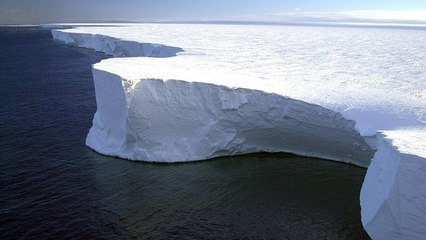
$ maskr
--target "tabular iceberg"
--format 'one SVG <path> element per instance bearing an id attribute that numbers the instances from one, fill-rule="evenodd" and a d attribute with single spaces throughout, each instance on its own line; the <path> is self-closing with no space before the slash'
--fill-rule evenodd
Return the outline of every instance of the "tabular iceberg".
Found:
<path id="1" fill-rule="evenodd" d="M 345 52 L 327 43 L 329 35 L 336 40 L 334 33 L 311 37 L 319 40 L 319 47 L 311 47 L 317 43 L 304 43 L 303 48 L 287 46 L 284 52 L 268 39 L 277 37 L 268 32 L 280 33 L 274 27 L 256 35 L 256 27 L 248 27 L 243 30 L 220 26 L 220 31 L 226 31 L 227 40 L 217 40 L 218 29 L 213 26 L 163 25 L 134 25 L 125 27 L 83 28 L 51 31 L 55 39 L 104 52 L 117 57 L 133 57 L 108 59 L 94 65 L 93 70 L 98 110 L 87 138 L 87 145 L 101 153 L 136 160 L 169 162 L 199 160 L 213 157 L 262 151 L 273 152 L 285 151 L 297 154 L 347 162 L 361 166 L 368 166 L 372 158 L 361 192 L 362 221 L 365 228 L 373 239 L 424 239 L 426 235 L 426 157 L 424 140 L 426 136 L 425 116 L 426 106 L 424 63 L 425 55 L 417 50 L 425 47 L 415 39 L 424 39 L 424 33 L 412 32 L 408 33 L 386 32 L 391 38 L 410 35 L 416 57 L 401 51 L 399 45 L 377 45 L 383 52 L 368 48 L 371 38 L 356 38 L 357 43 L 366 46 L 354 52 L 351 33 L 338 36 L 349 36 Z M 310 59 L 302 69 L 312 78 L 308 81 L 300 77 L 299 66 L 292 64 L 306 58 Z M 366 65 L 358 55 L 364 51 L 375 64 L 367 65 L 367 74 L 358 68 Z M 395 53 L 407 58 L 406 64 L 393 63 Z M 384 129 L 367 145 L 357 130 L 364 136 L 371 136 Z M 352 77 L 345 72 L 349 66 L 362 75 Z M 283 73 L 276 70 L 284 64 L 292 67 Z M 322 69 L 318 68 L 324 61 L 336 64 Z M 292 42 L 304 42 L 306 38 L 297 35 Z M 249 41 L 240 41 L 246 35 L 255 37 Z M 280 61 L 283 57 L 291 56 L 291 61 Z M 384 57 L 391 59 L 384 64 L 379 59 Z M 312 49 L 308 55 L 299 49 Z M 319 73 L 322 77 L 320 82 L 314 80 Z M 192 39 L 185 35 L 193 30 Z M 289 76 L 295 78 L 293 82 L 285 79 Z M 311 34 L 303 27 L 302 34 Z M 371 57 L 372 52 L 378 54 L 379 58 Z M 375 81 L 363 81 L 371 76 Z M 165 57 L 160 59 L 140 56 Z M 235 39 L 235 30 L 241 35 Z M 412 77 L 412 81 L 399 80 Z M 328 108 L 308 103 L 314 102 Z M 377 149 L 375 155 L 370 146 Z M 356 59 L 352 63 L 346 59 Z M 147 36 L 148 42 L 141 38 Z M 326 50 L 316 53 L 321 48 Z"/>
<path id="2" fill-rule="evenodd" d="M 160 162 L 171 162 L 199 160 L 220 156 L 259 152 L 286 152 L 347 162 L 362 166 L 367 166 L 372 156 L 372 151 L 355 129 L 355 122 L 344 119 L 340 114 L 319 106 L 277 95 L 244 88 L 234 89 L 224 86 L 200 82 L 190 82 L 146 75 L 139 81 L 133 81 L 107 71 L 109 64 L 120 65 L 123 72 L 130 68 L 147 69 L 151 59 L 140 59 L 132 64 L 122 60 L 112 59 L 95 65 L 93 70 L 98 110 L 95 115 L 92 127 L 87 138 L 87 145 L 101 153 L 130 159 Z M 163 61 L 163 67 L 174 65 L 171 61 Z"/>

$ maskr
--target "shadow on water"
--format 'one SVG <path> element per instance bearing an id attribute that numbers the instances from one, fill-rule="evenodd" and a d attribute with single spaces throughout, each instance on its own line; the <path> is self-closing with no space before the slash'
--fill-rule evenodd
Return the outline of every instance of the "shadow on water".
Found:
<path id="1" fill-rule="evenodd" d="M 114 160 L 97 161 L 95 172 L 99 182 L 99 192 L 104 196 L 100 199 L 110 199 L 107 205 L 116 207 L 112 211 L 126 217 L 118 221 L 125 226 L 131 225 L 131 231 L 146 236 L 154 234 L 153 238 L 166 238 L 183 236 L 197 238 L 207 236 L 224 239 L 246 237 L 252 238 L 293 239 L 360 239 L 367 238 L 360 224 L 359 213 L 359 193 L 365 169 L 334 162 L 282 154 L 251 154 L 242 156 L 219 158 L 209 161 L 175 164 L 162 164 L 142 163 Z"/>
<path id="2" fill-rule="evenodd" d="M 284 154 L 254 154 L 181 164 L 158 164 L 128 161 L 100 155 L 87 148 L 84 143 L 96 107 L 90 65 L 106 57 L 101 54 L 64 45 L 52 40 L 48 30 L 33 28 L 0 28 L 0 102 L 2 106 L 0 116 L 0 239 L 200 239 L 369 239 L 360 223 L 359 192 L 366 169 L 339 163 Z"/>

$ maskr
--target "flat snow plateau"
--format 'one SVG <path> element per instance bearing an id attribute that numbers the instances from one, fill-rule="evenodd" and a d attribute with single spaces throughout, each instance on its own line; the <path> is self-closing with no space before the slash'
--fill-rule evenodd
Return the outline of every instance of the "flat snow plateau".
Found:
<path id="1" fill-rule="evenodd" d="M 373 239 L 426 239 L 426 41 L 426 31 L 400 29 L 237 25 L 132 24 L 116 26 L 90 26 L 51 31 L 55 39 L 104 52 L 119 58 L 111 58 L 94 65 L 93 70 L 98 108 L 87 141 L 88 146 L 101 153 L 137 160 L 177 162 L 175 161 L 200 160 L 217 156 L 263 151 L 273 152 L 284 151 L 351 163 L 361 166 L 368 166 L 372 158 L 361 193 L 362 220 L 365 228 Z"/>

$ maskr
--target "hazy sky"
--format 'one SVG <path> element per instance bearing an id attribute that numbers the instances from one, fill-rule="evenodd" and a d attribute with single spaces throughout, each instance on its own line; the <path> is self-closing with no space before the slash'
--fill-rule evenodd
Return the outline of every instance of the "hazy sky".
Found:
<path id="1" fill-rule="evenodd" d="M 426 20 L 426 0 L 301 0 L 297 1 L 283 0 L 0 0 L 0 24 L 21 24 L 63 22 L 118 21 L 183 20 L 217 20 L 238 19 L 277 20 L 283 16 L 284 20 L 295 15 L 307 16 L 307 12 L 321 17 L 326 13 L 336 14 L 343 12 L 364 10 L 369 10 L 369 15 L 374 14 L 378 11 L 386 11 L 383 16 L 387 17 L 395 15 L 398 20 L 399 10 L 406 17 L 412 16 Z M 409 11 L 416 11 L 412 15 Z"/>

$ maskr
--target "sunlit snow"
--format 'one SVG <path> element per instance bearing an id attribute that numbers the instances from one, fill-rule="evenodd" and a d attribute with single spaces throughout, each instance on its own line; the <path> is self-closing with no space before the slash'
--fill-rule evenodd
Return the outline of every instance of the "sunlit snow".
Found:
<path id="1" fill-rule="evenodd" d="M 363 153 L 355 158 L 365 158 L 369 151 L 353 134 L 352 124 L 318 106 L 326 107 L 356 122 L 356 128 L 362 136 L 371 136 L 370 142 L 377 150 L 367 174 L 361 194 L 361 202 L 364 227 L 373 239 L 420 239 L 426 235 L 426 181 L 423 176 L 426 170 L 425 146 L 426 118 L 426 30 L 398 29 L 290 26 L 216 25 L 134 24 L 117 26 L 85 27 L 63 30 L 52 30 L 56 39 L 105 52 L 118 57 L 102 61 L 93 67 L 98 106 L 87 144 L 103 153 L 135 159 L 187 156 L 197 158 L 248 152 L 287 150 L 294 153 L 336 159 L 362 165 L 353 160 L 355 154 Z M 319 145 L 313 141 L 330 130 L 335 133 L 334 139 Z M 339 156 L 330 150 L 322 151 L 327 144 L 332 146 L 335 142 L 344 143 Z M 186 126 L 185 116 L 198 110 L 201 115 L 193 117 L 197 120 Z M 247 120 L 241 113 L 255 116 L 256 121 Z M 166 130 L 150 126 L 166 126 L 166 122 L 172 125 Z M 306 129 L 311 129 L 312 140 L 305 136 Z M 206 100 L 205 93 L 212 93 L 212 102 Z M 214 121 L 215 117 L 226 119 L 219 123 Z M 105 104 L 111 96 L 115 99 L 112 103 Z M 173 140 L 173 129 L 179 134 Z M 290 116 L 291 122 L 280 121 Z M 257 137 L 263 137 L 258 141 L 250 142 Z M 190 138 L 181 137 L 190 132 Z M 134 149 L 143 149 L 135 155 Z M 265 133 L 254 131 L 268 129 Z M 282 134 L 291 135 L 287 140 Z M 276 114 L 277 109 L 284 114 Z M 282 147 L 287 142 L 289 148 Z M 291 110 L 288 116 L 288 105 Z"/>
<path id="2" fill-rule="evenodd" d="M 193 61 L 199 65 L 203 64 L 210 68 L 226 66 L 229 72 L 237 72 L 251 78 L 260 80 L 255 86 L 270 92 L 275 92 L 294 98 L 316 103 L 342 113 L 346 116 L 357 121 L 362 133 L 371 134 L 377 129 L 388 130 L 403 127 L 419 126 L 426 127 L 426 54 L 425 47 L 426 31 L 311 27 L 295 27 L 210 25 L 152 25 L 135 25 L 128 27 L 93 27 L 72 29 L 65 31 L 83 33 L 100 34 L 132 41 L 161 44 L 185 49 L 185 55 L 192 54 L 196 55 Z M 370 118 L 372 110 L 376 116 Z M 367 116 L 363 115 L 364 110 Z"/>

